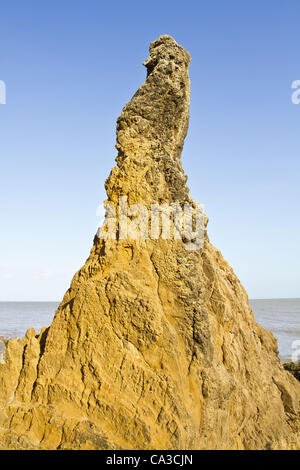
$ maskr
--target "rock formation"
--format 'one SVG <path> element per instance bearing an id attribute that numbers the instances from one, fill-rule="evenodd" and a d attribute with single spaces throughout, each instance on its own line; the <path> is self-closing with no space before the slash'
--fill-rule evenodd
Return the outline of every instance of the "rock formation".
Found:
<path id="1" fill-rule="evenodd" d="M 300 447 L 300 430 L 299 413 L 300 383 L 280 365 L 275 337 L 255 322 L 245 290 L 219 251 L 211 245 L 206 232 L 202 249 L 187 251 L 183 240 L 145 239 L 95 239 L 89 258 L 75 276 L 58 309 L 51 325 L 38 334 L 30 328 L 23 339 L 11 339 L 6 346 L 6 363 L 0 365 L 0 448 L 25 449 L 291 449 Z M 123 111 L 117 122 L 117 162 L 106 182 L 107 200 L 117 204 L 119 195 L 128 196 L 128 204 L 177 203 L 181 205 L 192 201 L 181 164 L 180 157 L 188 127 L 190 90 L 188 74 L 190 55 L 169 36 L 162 36 L 150 45 L 150 57 L 146 60 L 147 78 Z"/>

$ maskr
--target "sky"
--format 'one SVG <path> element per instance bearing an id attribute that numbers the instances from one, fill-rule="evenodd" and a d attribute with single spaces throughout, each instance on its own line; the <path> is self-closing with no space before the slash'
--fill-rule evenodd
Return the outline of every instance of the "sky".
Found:
<path id="1" fill-rule="evenodd" d="M 231 265 L 252 298 L 272 298 L 299 297 L 300 261 L 299 183 L 300 169 L 299 148 L 300 106 L 292 103 L 292 82 L 300 79 L 299 45 L 300 41 L 299 19 L 300 2 L 296 0 L 244 0 L 155 1 L 148 2 L 134 1 L 69 0 L 51 1 L 12 0 L 1 3 L 0 52 L 0 79 L 6 83 L 6 104 L 0 104 L 0 301 L 49 300 L 60 301 L 72 278 L 88 257 L 98 222 L 95 209 L 105 199 L 104 182 L 115 163 L 115 134 L 116 120 L 122 109 L 145 79 L 146 70 L 141 63 L 147 58 L 149 43 L 163 34 L 169 34 L 190 52 L 192 59 L 190 68 L 191 90 L 190 126 L 182 156 L 182 160 L 192 197 L 202 203 L 210 220 L 208 227 L 210 239 Z"/>

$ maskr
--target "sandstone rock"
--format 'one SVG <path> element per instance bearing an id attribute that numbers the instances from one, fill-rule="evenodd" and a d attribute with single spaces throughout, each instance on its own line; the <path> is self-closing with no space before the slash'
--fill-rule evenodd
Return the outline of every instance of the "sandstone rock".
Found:
<path id="1" fill-rule="evenodd" d="M 2 337 L 0 335 L 0 364 L 3 364 L 5 361 L 5 346 L 6 340 Z"/>
<path id="2" fill-rule="evenodd" d="M 255 322 L 246 293 L 232 270 L 219 251 L 211 245 L 206 232 L 203 249 L 187 251 L 183 240 L 142 239 L 138 240 L 102 240 L 96 237 L 88 260 L 75 276 L 56 313 L 51 326 L 38 334 L 31 328 L 22 340 L 9 340 L 6 350 L 6 362 L 0 366 L 0 447 L 15 449 L 292 449 L 300 447 L 300 429 L 299 412 L 300 384 L 280 364 L 275 337 Z M 119 195 L 128 196 L 128 204 L 177 203 L 181 205 L 192 201 L 181 164 L 180 157 L 188 126 L 190 90 L 188 74 L 190 55 L 169 36 L 163 36 L 150 45 L 150 56 L 146 61 L 147 79 L 125 107 L 117 123 L 117 163 L 106 182 L 108 201 L 117 203 Z"/>

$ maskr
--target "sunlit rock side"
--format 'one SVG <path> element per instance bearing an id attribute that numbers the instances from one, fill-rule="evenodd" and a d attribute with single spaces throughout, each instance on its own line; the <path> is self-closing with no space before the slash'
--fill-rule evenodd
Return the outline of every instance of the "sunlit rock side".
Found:
<path id="1" fill-rule="evenodd" d="M 300 384 L 280 364 L 275 337 L 255 322 L 246 293 L 231 268 L 218 250 L 211 245 L 206 233 L 203 249 L 194 251 L 187 251 L 183 240 L 101 240 L 96 237 L 88 260 L 76 274 L 57 311 L 50 327 L 38 334 L 30 328 L 24 339 L 12 339 L 7 343 L 5 364 L 0 365 L 0 447 L 15 449 L 284 449 L 299 448 L 299 412 Z M 190 55 L 169 36 L 162 36 L 150 45 L 150 57 L 146 60 L 147 78 L 123 111 L 117 122 L 117 162 L 106 182 L 107 200 L 117 203 L 119 195 L 128 196 L 128 203 L 181 203 L 192 202 L 180 158 L 189 119 L 190 86 L 188 74 Z"/>
<path id="2" fill-rule="evenodd" d="M 0 364 L 6 363 L 5 362 L 5 346 L 6 340 L 2 337 L 0 335 Z"/>

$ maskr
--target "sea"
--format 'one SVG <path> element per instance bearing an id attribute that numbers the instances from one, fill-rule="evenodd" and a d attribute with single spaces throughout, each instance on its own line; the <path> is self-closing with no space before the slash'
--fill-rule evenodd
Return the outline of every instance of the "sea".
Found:
<path id="1" fill-rule="evenodd" d="M 278 341 L 279 356 L 283 362 L 288 362 L 295 358 L 295 354 L 299 353 L 298 357 L 300 361 L 300 299 L 261 299 L 259 300 L 250 300 L 251 309 L 253 309 L 256 321 L 265 328 L 273 332 Z M 54 316 L 54 314 L 59 304 L 58 302 L 0 302 L 0 337 L 8 339 L 14 337 L 23 337 L 29 327 L 33 327 L 38 333 L 43 326 L 49 326 Z M 0 340 L 0 357 L 3 352 L 4 345 Z"/>
<path id="2" fill-rule="evenodd" d="M 250 305 L 254 313 L 256 321 L 266 329 L 271 331 L 278 340 L 278 344 L 279 356 L 282 362 L 289 362 L 292 360 L 296 362 L 300 361 L 300 299 L 261 299 L 257 300 L 250 300 Z"/>

